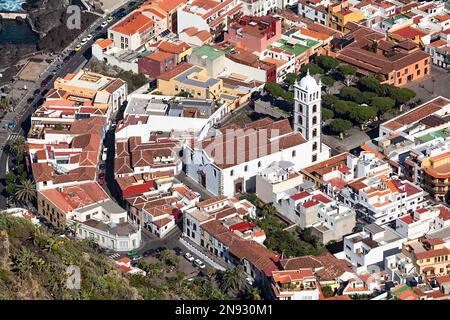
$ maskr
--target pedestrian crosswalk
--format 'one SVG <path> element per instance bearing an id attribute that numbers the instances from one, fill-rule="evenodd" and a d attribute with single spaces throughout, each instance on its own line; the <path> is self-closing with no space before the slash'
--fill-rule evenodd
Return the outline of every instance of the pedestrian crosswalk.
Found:
<path id="1" fill-rule="evenodd" d="M 118 259 L 121 255 L 117 253 L 110 255 L 109 257 L 114 260 Z"/>

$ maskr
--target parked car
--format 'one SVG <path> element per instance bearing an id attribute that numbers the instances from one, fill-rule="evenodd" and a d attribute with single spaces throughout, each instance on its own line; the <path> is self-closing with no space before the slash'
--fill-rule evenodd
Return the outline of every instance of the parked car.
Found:
<path id="1" fill-rule="evenodd" d="M 114 21 L 112 20 L 114 19 L 113 16 L 109 16 L 106 20 L 108 22 Z"/>
<path id="2" fill-rule="evenodd" d="M 195 260 L 195 259 L 188 251 L 184 256 L 187 260 L 191 262 Z"/>
<path id="3" fill-rule="evenodd" d="M 79 51 L 81 49 L 82 45 L 79 44 L 75 46 L 74 51 Z"/>
<path id="4" fill-rule="evenodd" d="M 175 247 L 174 250 L 176 254 L 177 256 L 178 254 L 178 256 L 182 254 L 182 252 L 181 248 L 177 247 Z"/>
<path id="5" fill-rule="evenodd" d="M 107 20 L 106 22 L 105 20 L 101 25 L 102 28 L 106 27 L 108 24 Z"/>
<path id="6" fill-rule="evenodd" d="M 158 253 L 158 254 L 167 249 L 166 247 L 159 247 L 155 249 L 155 252 Z"/>
<path id="7" fill-rule="evenodd" d="M 148 250 L 143 253 L 144 258 L 145 257 L 152 256 L 155 252 L 155 250 L 154 249 L 150 249 Z"/>
<path id="8" fill-rule="evenodd" d="M 92 34 L 88 34 L 86 38 L 87 40 L 91 40 L 93 37 L 93 35 Z"/>
<path id="9" fill-rule="evenodd" d="M 13 129 L 14 127 L 14 123 L 11 119 L 11 121 L 9 121 L 7 126 L 8 128 L 9 129 Z"/>
<path id="10" fill-rule="evenodd" d="M 201 269 L 205 268 L 206 267 L 204 263 L 199 259 L 195 259 L 194 261 L 194 265 L 195 265 Z"/>
<path id="11" fill-rule="evenodd" d="M 143 258 L 142 257 L 142 256 L 137 255 L 133 257 L 132 256 L 132 261 L 137 261 Z"/>

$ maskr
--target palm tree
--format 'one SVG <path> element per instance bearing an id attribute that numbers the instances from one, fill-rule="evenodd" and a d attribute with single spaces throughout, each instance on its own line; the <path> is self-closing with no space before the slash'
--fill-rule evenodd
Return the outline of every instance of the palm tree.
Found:
<path id="1" fill-rule="evenodd" d="M 253 300 L 261 300 L 261 295 L 259 289 L 257 287 L 253 287 L 253 286 L 249 288 L 247 292 L 248 299 Z"/>
<path id="2" fill-rule="evenodd" d="M 7 151 L 9 151 L 11 153 L 16 155 L 25 153 L 26 148 L 26 141 L 24 137 L 22 136 L 17 136 L 17 137 L 10 139 L 7 144 Z"/>
<path id="3" fill-rule="evenodd" d="M 15 192 L 15 198 L 20 202 L 29 203 L 35 199 L 36 197 L 36 190 L 34 182 L 29 179 L 24 179 L 20 181 L 22 182 L 17 186 L 16 194 Z"/>
<path id="4" fill-rule="evenodd" d="M 240 292 L 244 291 L 247 287 L 246 274 L 242 265 L 240 265 L 232 269 L 229 269 L 222 273 L 220 277 L 219 284 L 220 289 L 224 292 L 232 291 L 236 292 L 236 291 Z"/>

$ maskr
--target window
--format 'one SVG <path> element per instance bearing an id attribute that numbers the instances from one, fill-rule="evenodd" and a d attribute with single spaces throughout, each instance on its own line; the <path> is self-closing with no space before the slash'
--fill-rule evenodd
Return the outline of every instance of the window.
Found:
<path id="1" fill-rule="evenodd" d="M 248 170 L 248 165 L 245 165 L 244 167 L 244 171 L 247 172 Z"/>
<path id="2" fill-rule="evenodd" d="M 317 137 L 317 129 L 313 129 L 312 134 L 313 137 Z"/>
<path id="3" fill-rule="evenodd" d="M 261 161 L 259 161 L 258 164 L 258 168 L 261 167 Z"/>
<path id="4" fill-rule="evenodd" d="M 312 151 L 316 151 L 317 149 L 317 142 L 314 142 L 313 145 L 312 149 L 314 150 Z"/>
<path id="5" fill-rule="evenodd" d="M 293 150 L 292 153 L 292 157 L 295 157 L 296 155 L 296 150 Z"/>
<path id="6" fill-rule="evenodd" d="M 230 172 L 230 176 L 233 176 L 234 174 L 234 170 L 231 170 Z"/>
<path id="7" fill-rule="evenodd" d="M 315 116 L 313 116 L 312 120 L 312 124 L 315 125 L 317 124 L 317 117 Z"/>
<path id="8" fill-rule="evenodd" d="M 302 117 L 300 116 L 298 116 L 298 123 L 299 125 L 303 125 Z"/>

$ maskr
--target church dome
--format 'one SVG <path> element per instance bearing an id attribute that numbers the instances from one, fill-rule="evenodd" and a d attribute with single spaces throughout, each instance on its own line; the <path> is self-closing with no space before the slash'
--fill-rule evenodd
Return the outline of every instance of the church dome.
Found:
<path id="1" fill-rule="evenodd" d="M 313 77 L 309 74 L 309 70 L 308 69 L 307 75 L 302 78 L 299 83 L 299 88 L 306 91 L 316 91 L 321 89 L 320 86 Z"/>

